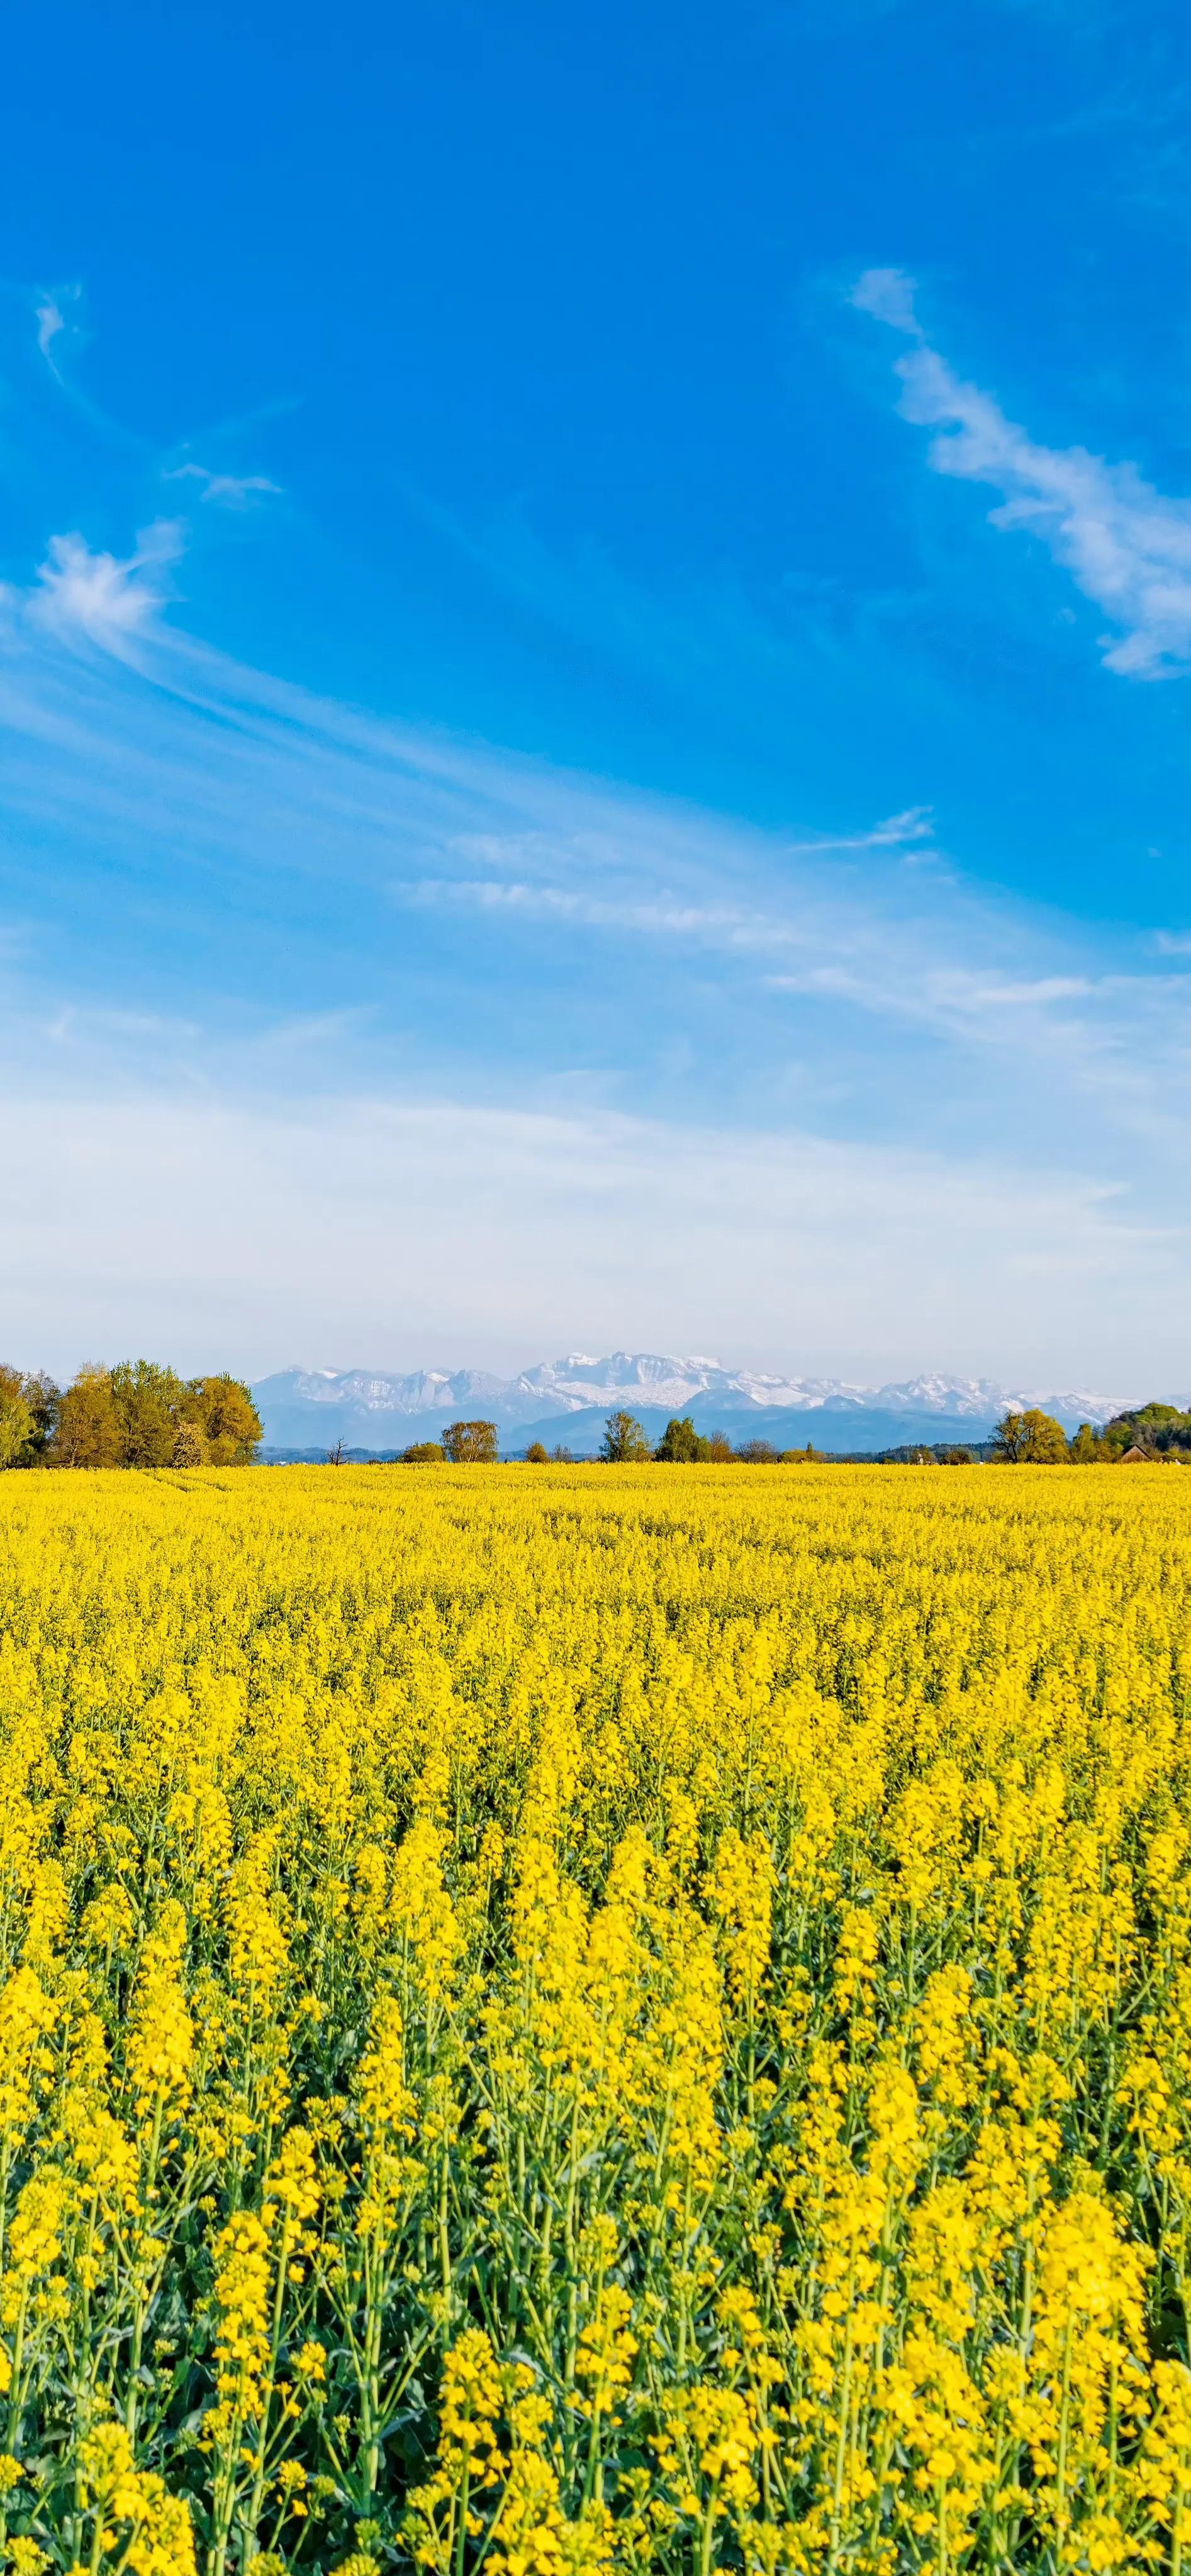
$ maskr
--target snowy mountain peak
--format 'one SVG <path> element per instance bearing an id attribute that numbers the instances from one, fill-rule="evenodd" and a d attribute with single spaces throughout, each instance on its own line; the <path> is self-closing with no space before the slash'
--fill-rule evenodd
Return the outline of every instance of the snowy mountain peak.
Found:
<path id="1" fill-rule="evenodd" d="M 483 1370 L 426 1370 L 397 1374 L 366 1369 L 289 1368 L 257 1383 L 254 1390 L 269 1442 L 279 1447 L 313 1447 L 337 1434 L 361 1449 L 394 1448 L 457 1412 L 484 1413 L 497 1420 L 504 1439 L 536 1423 L 626 1409 L 717 1414 L 746 1430 L 750 1415 L 760 1433 L 777 1413 L 827 1414 L 816 1437 L 831 1447 L 859 1446 L 875 1433 L 874 1445 L 929 1436 L 931 1422 L 967 1427 L 978 1437 L 1010 1406 L 1040 1405 L 1071 1426 L 1084 1419 L 1099 1424 L 1134 1399 L 1088 1392 L 1003 1386 L 989 1379 L 932 1372 L 875 1387 L 828 1377 L 791 1377 L 745 1368 L 731 1371 L 709 1356 L 619 1352 L 601 1357 L 579 1352 L 539 1363 L 508 1379 Z"/>

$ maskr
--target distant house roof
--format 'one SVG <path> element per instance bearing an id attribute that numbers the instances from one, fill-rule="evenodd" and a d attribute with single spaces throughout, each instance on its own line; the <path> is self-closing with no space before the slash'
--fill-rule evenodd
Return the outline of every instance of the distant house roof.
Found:
<path id="1" fill-rule="evenodd" d="M 1152 1463 L 1151 1454 L 1135 1444 L 1124 1452 L 1121 1459 L 1121 1463 Z"/>

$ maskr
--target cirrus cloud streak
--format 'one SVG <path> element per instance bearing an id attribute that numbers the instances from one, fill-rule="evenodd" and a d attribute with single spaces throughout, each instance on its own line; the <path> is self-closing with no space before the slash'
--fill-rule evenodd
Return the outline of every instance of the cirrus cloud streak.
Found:
<path id="1" fill-rule="evenodd" d="M 992 486 L 1004 496 L 989 516 L 994 527 L 1036 536 L 1119 631 L 1100 640 L 1104 665 L 1122 676 L 1151 680 L 1181 675 L 1191 668 L 1191 500 L 1162 496 L 1130 462 L 1112 463 L 1080 446 L 1049 449 L 1008 418 L 992 395 L 963 380 L 928 340 L 917 318 L 914 280 L 897 268 L 866 270 L 850 292 L 852 305 L 889 327 L 910 344 L 894 365 L 902 387 L 899 408 L 908 422 L 936 431 L 927 454 L 939 474 Z"/>

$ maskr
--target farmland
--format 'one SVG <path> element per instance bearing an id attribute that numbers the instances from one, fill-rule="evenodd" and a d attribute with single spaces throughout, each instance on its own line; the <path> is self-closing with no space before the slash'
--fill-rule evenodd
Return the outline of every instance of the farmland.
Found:
<path id="1" fill-rule="evenodd" d="M 429 2570 L 544 2576 L 569 2568 L 808 2570 L 1179 2568 L 1191 2503 L 1191 1478 L 1170 1470 L 247 1469 L 7 1476 L 0 1491 L 0 1935 L 0 2510 L 15 2571 Z"/>

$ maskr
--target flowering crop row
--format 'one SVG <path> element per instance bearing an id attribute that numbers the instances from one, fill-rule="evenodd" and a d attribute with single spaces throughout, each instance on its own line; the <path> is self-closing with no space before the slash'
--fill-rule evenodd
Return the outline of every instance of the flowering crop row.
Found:
<path id="1" fill-rule="evenodd" d="M 618 1473 L 287 1471 L 4 1479 L 0 1530 L 0 2533 L 16 2576 L 402 2570 L 556 2576 L 566 2569 L 859 2571 L 1179 2568 L 1191 2538 L 1191 1479 L 824 1469 L 758 1477 L 647 1468 Z"/>

